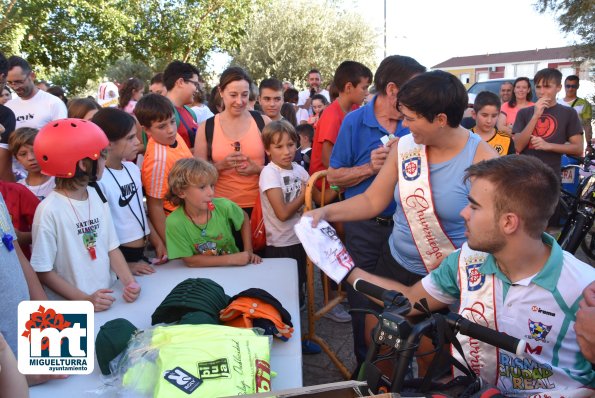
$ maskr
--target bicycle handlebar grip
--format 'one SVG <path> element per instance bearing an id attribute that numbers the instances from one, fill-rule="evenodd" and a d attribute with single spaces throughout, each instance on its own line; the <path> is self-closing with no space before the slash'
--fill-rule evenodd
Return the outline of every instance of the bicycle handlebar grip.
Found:
<path id="1" fill-rule="evenodd" d="M 368 282 L 360 278 L 359 278 L 353 283 L 353 288 L 357 291 L 365 294 L 375 298 L 383 302 L 383 296 L 386 291 L 386 289 L 376 285 Z"/>
<path id="2" fill-rule="evenodd" d="M 491 345 L 502 349 L 520 356 L 524 354 L 526 345 L 526 341 L 494 330 L 470 321 L 460 316 L 457 321 L 457 327 L 462 334 L 472 337 Z"/>

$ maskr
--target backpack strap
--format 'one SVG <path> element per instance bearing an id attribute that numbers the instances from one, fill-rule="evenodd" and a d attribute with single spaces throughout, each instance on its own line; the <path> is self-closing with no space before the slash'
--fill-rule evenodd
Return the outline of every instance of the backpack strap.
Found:
<path id="1" fill-rule="evenodd" d="M 212 163 L 212 147 L 214 131 L 214 121 L 215 115 L 205 121 L 205 135 L 207 147 L 207 160 Z M 256 111 L 249 111 L 254 120 L 255 121 L 260 132 L 262 132 L 265 125 L 264 119 L 260 113 Z"/>
<path id="2" fill-rule="evenodd" d="M 250 110 L 252 111 L 249 111 L 255 121 L 260 132 L 262 132 L 263 129 L 265 125 L 264 119 L 261 114 L 257 111 Z"/>
<path id="3" fill-rule="evenodd" d="M 108 202 L 98 183 L 96 181 L 94 182 L 90 182 L 88 185 L 92 186 L 96 191 L 103 203 L 107 203 Z"/>
<path id="4" fill-rule="evenodd" d="M 215 116 L 211 116 L 213 117 L 208 118 L 205 123 L 205 134 L 207 149 L 207 160 L 212 163 L 212 147 L 214 131 L 214 120 Z"/>

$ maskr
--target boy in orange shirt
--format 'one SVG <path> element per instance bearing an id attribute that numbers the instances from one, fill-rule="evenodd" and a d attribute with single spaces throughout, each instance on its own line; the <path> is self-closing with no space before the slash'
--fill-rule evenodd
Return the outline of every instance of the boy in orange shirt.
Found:
<path id="1" fill-rule="evenodd" d="M 148 216 L 150 221 L 160 238 L 165 242 L 166 238 L 165 231 L 165 219 L 176 207 L 164 199 L 169 188 L 168 181 L 168 174 L 177 160 L 184 158 L 191 158 L 192 154 L 184 141 L 177 133 L 177 127 L 172 104 L 167 98 L 157 94 L 148 94 L 140 99 L 135 108 L 134 113 L 138 121 L 149 137 L 141 171 L 142 183 L 146 193 Z"/>

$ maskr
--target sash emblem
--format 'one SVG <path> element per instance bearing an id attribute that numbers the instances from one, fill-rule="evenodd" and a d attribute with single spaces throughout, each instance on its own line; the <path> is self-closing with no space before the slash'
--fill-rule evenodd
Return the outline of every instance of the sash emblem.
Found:
<path id="1" fill-rule="evenodd" d="M 469 291 L 475 291 L 480 289 L 484 285 L 485 281 L 485 276 L 479 272 L 479 268 L 481 267 L 482 263 L 473 263 L 475 264 L 470 264 L 466 266 L 467 282 L 467 287 Z"/>
<path id="2" fill-rule="evenodd" d="M 403 177 L 408 181 L 412 181 L 417 179 L 421 174 L 421 157 L 418 151 L 411 151 L 403 154 L 403 163 L 401 168 L 403 171 Z"/>

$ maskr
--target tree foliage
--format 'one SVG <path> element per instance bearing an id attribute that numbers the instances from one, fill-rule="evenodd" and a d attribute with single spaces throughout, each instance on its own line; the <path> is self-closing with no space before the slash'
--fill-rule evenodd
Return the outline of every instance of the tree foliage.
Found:
<path id="1" fill-rule="evenodd" d="M 32 65 L 45 77 L 51 77 L 74 92 L 76 87 L 84 86 L 89 78 L 95 77 L 101 72 L 123 52 L 120 38 L 126 34 L 126 27 L 132 23 L 132 18 L 123 11 L 119 1 L 113 0 L 2 0 L 5 7 L 0 20 L 0 40 L 2 50 L 9 54 L 17 54 L 25 56 Z"/>
<path id="2" fill-rule="evenodd" d="M 232 51 L 233 64 L 245 67 L 256 81 L 269 77 L 292 81 L 303 86 L 306 73 L 314 67 L 320 70 L 324 81 L 330 80 L 339 64 L 346 59 L 361 62 L 373 70 L 375 66 L 375 31 L 360 15 L 341 9 L 331 1 L 303 0 L 291 1 L 273 0 L 269 6 L 254 14 L 247 27 L 247 31 L 237 51 Z"/>
<path id="3" fill-rule="evenodd" d="M 165 61 L 177 59 L 203 67 L 208 53 L 215 50 L 230 50 L 238 46 L 240 39 L 245 33 L 245 28 L 250 16 L 266 0 L 184 0 L 135 0 L 129 3 L 130 12 L 137 16 L 136 20 L 127 39 L 128 50 L 132 57 L 154 67 Z"/>
<path id="4" fill-rule="evenodd" d="M 250 15 L 267 0 L 30 0 L 0 0 L 3 9 L 0 13 L 0 49 L 7 55 L 17 54 L 26 57 L 34 67 L 39 76 L 65 86 L 70 93 L 76 94 L 91 80 L 97 80 L 116 60 L 128 57 L 133 61 L 139 61 L 157 71 L 174 58 L 204 66 L 207 53 L 214 50 L 228 51 L 238 46 Z"/>
<path id="5" fill-rule="evenodd" d="M 558 21 L 563 32 L 568 33 L 574 33 L 581 38 L 581 42 L 577 43 L 576 52 L 577 58 L 586 58 L 595 59 L 595 1 L 591 0 L 538 0 L 536 6 L 539 12 L 554 11 L 558 16 Z"/>

